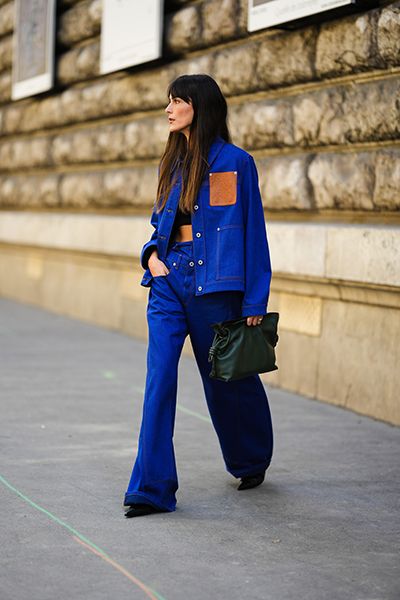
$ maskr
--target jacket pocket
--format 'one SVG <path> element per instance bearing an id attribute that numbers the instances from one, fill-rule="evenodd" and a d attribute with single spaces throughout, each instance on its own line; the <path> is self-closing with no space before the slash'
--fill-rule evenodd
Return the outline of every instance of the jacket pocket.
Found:
<path id="1" fill-rule="evenodd" d="M 141 285 L 145 287 L 150 287 L 153 277 L 152 276 L 149 268 L 147 268 L 144 273 L 141 281 L 140 284 Z"/>
<path id="2" fill-rule="evenodd" d="M 141 281 L 141 285 L 145 287 L 151 287 L 152 283 L 157 279 L 164 277 L 168 277 L 169 273 L 161 275 L 153 276 L 151 273 L 150 269 L 147 269 L 144 274 Z"/>
<path id="3" fill-rule="evenodd" d="M 236 203 L 237 199 L 237 171 L 229 171 L 227 172 L 213 172 L 209 174 L 210 191 L 209 200 L 210 206 L 215 206 L 232 205 Z"/>
<path id="4" fill-rule="evenodd" d="M 243 225 L 230 224 L 230 225 L 221 226 L 217 228 L 216 259 L 217 263 L 216 267 L 216 279 L 222 280 L 227 279 L 244 280 L 244 268 Z"/>

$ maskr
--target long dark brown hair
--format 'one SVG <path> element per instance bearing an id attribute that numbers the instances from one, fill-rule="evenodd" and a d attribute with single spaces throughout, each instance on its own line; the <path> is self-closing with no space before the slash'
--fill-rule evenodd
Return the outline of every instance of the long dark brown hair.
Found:
<path id="1" fill-rule="evenodd" d="M 156 204 L 158 212 L 164 207 L 171 189 L 177 178 L 178 170 L 182 173 L 182 186 L 179 207 L 184 212 L 192 212 L 196 197 L 208 167 L 207 159 L 209 148 L 216 137 L 220 136 L 227 142 L 231 142 L 231 138 L 227 124 L 227 103 L 216 81 L 207 74 L 181 75 L 169 84 L 167 92 L 168 102 L 170 96 L 174 98 L 178 97 L 187 102 L 191 102 L 194 113 L 188 142 L 183 132 L 170 132 L 165 149 L 159 164 L 159 177 Z"/>

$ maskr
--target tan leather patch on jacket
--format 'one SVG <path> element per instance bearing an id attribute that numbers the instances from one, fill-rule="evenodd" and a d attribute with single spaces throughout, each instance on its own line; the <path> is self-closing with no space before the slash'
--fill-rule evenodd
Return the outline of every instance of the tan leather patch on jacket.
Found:
<path id="1" fill-rule="evenodd" d="M 209 174 L 210 192 L 209 200 L 211 206 L 231 205 L 236 203 L 237 199 L 237 171 L 230 171 L 226 172 L 213 172 Z"/>

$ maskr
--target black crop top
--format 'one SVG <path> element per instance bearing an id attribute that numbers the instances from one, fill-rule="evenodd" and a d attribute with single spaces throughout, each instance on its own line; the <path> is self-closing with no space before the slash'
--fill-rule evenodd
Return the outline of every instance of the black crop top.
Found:
<path id="1" fill-rule="evenodd" d="M 178 206 L 173 225 L 171 232 L 170 241 L 171 243 L 175 238 L 179 226 L 184 225 L 191 224 L 191 213 L 184 213 L 180 210 Z M 154 246 L 149 246 L 145 251 L 143 255 L 143 264 L 148 269 L 148 259 L 155 249 Z"/>
<path id="2" fill-rule="evenodd" d="M 175 217 L 174 223 L 172 228 L 171 235 L 170 239 L 173 240 L 174 239 L 177 232 L 177 229 L 182 225 L 187 225 L 191 224 L 191 213 L 185 213 L 180 210 L 179 206 L 178 205 L 177 211 Z"/>

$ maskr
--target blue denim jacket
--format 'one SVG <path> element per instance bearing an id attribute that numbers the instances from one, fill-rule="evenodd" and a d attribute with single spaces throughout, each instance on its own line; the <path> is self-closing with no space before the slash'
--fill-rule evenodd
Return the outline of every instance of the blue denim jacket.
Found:
<path id="1" fill-rule="evenodd" d="M 253 157 L 244 150 L 217 137 L 211 145 L 208 156 L 209 169 L 201 185 L 192 215 L 193 247 L 195 266 L 196 296 L 213 292 L 235 290 L 243 291 L 242 317 L 266 314 L 270 288 L 271 274 L 271 265 L 257 171 Z M 178 204 L 181 188 L 180 177 L 172 189 L 163 210 L 159 213 L 153 208 L 151 223 L 155 229 L 149 241 L 143 246 L 140 259 L 145 272 L 140 285 L 147 287 L 151 285 L 152 276 L 147 263 L 150 254 L 156 247 L 160 261 L 164 261 L 171 243 L 170 237 Z"/>

